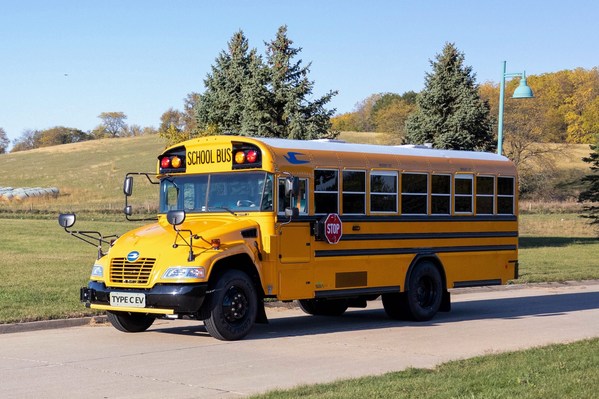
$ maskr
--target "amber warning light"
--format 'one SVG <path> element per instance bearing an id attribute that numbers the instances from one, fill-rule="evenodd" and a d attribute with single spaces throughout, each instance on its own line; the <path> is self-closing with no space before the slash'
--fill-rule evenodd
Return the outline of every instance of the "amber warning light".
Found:
<path id="1" fill-rule="evenodd" d="M 234 149 L 233 166 L 235 168 L 254 168 L 261 167 L 261 154 L 259 150 L 254 148 L 242 148 L 240 149 Z"/>

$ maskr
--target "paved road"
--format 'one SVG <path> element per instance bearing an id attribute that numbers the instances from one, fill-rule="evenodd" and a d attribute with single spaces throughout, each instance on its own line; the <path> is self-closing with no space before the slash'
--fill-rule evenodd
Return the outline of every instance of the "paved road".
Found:
<path id="1" fill-rule="evenodd" d="M 376 374 L 412 367 L 431 367 L 449 360 L 599 336 L 599 282 L 575 284 L 456 291 L 453 296 L 452 313 L 440 313 L 433 321 L 426 323 L 397 322 L 387 319 L 379 301 L 374 302 L 366 309 L 349 311 L 341 318 L 308 317 L 296 309 L 268 308 L 271 324 L 257 326 L 244 341 L 222 342 L 209 337 L 201 323 L 178 321 L 156 323 L 147 333 L 125 335 L 106 325 L 76 327 L 0 335 L 0 398 L 54 398 L 75 397 L 98 398 L 237 398 L 279 387 L 286 388 L 301 384 L 331 381 L 337 379 Z"/>

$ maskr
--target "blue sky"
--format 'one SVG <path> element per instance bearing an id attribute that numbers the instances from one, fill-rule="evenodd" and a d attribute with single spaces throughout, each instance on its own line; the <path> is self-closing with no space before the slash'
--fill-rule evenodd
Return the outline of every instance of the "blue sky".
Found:
<path id="1" fill-rule="evenodd" d="M 357 103 L 373 93 L 421 91 L 425 73 L 431 70 L 429 62 L 450 41 L 465 54 L 466 64 L 472 66 L 479 82 L 500 81 L 502 61 L 507 60 L 509 72 L 540 74 L 581 67 L 589 69 L 599 65 L 599 2 L 592 0 L 468 1 L 464 0 L 394 1 L 313 0 L 294 1 L 188 1 L 137 1 L 43 1 L 15 0 L 0 2 L 0 125 L 12 140 L 20 136 L 25 129 L 44 129 L 59 125 L 89 130 L 99 124 L 100 112 L 121 111 L 127 115 L 129 124 L 158 126 L 161 114 L 170 107 L 182 109 L 184 96 L 193 91 L 202 92 L 204 79 L 219 52 L 223 50 L 234 32 L 242 29 L 253 47 L 263 54 L 265 41 L 272 41 L 279 25 L 288 24 L 288 35 L 302 51 L 299 56 L 304 63 L 312 62 L 310 78 L 316 82 L 315 97 L 333 89 L 340 92 L 329 105 L 340 113 L 351 111 Z"/>

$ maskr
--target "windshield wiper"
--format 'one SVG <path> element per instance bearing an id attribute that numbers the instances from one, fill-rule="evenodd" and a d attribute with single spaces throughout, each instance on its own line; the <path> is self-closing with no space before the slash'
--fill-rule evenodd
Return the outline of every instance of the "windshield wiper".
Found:
<path id="1" fill-rule="evenodd" d="M 230 209 L 226 207 L 219 206 L 217 207 L 208 207 L 207 206 L 206 211 L 223 210 L 224 210 L 236 216 L 236 213 Z"/>

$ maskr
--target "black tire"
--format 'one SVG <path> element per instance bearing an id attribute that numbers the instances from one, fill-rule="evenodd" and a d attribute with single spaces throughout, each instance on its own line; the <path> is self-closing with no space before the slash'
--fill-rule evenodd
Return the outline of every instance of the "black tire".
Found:
<path id="1" fill-rule="evenodd" d="M 148 329 L 153 323 L 156 317 L 148 314 L 138 313 L 119 312 L 107 311 L 107 317 L 113 327 L 120 331 L 132 333 L 142 332 Z"/>
<path id="2" fill-rule="evenodd" d="M 305 299 L 298 301 L 301 309 L 306 313 L 311 315 L 320 316 L 340 316 L 348 309 L 348 304 L 346 300 L 338 299 L 333 299 L 329 300 L 325 299 Z"/>
<path id="3" fill-rule="evenodd" d="M 386 313 L 390 318 L 398 320 L 411 320 L 411 315 L 408 310 L 408 307 L 405 293 L 391 293 L 389 294 L 382 294 L 382 302 Z"/>
<path id="4" fill-rule="evenodd" d="M 410 319 L 417 321 L 427 321 L 433 318 L 440 308 L 444 290 L 441 275 L 437 267 L 431 261 L 422 261 L 417 264 L 411 274 L 406 287 L 405 298 L 405 310 Z"/>
<path id="5" fill-rule="evenodd" d="M 214 287 L 214 291 L 209 298 L 209 316 L 204 322 L 207 330 L 211 336 L 220 340 L 238 340 L 246 336 L 250 331 L 256 319 L 257 307 L 257 297 L 255 288 L 249 277 L 243 272 L 236 270 L 230 270 L 225 273 L 219 278 Z"/>

